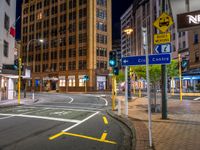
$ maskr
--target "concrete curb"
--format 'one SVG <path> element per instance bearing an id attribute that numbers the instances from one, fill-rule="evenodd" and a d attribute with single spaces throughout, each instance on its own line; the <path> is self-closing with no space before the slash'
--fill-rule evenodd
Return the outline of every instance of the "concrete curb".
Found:
<path id="1" fill-rule="evenodd" d="M 130 135 L 125 135 L 123 143 L 124 147 L 125 145 L 124 149 L 127 150 L 135 150 L 136 146 L 136 137 L 135 133 L 136 133 L 134 128 L 132 124 L 132 122 L 125 118 L 117 115 L 110 110 L 108 108 L 106 111 L 108 115 L 119 121 L 129 129 L 131 133 L 131 138 Z M 132 141 L 130 142 L 132 143 L 127 143 L 128 140 Z"/>

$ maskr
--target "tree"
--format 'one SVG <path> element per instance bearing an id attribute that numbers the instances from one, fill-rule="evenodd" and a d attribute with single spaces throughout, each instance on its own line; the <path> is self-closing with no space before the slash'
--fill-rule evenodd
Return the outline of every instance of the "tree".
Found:
<path id="1" fill-rule="evenodd" d="M 120 70 L 119 73 L 118 77 L 117 75 L 116 77 L 117 83 L 122 82 L 126 81 L 125 80 L 125 76 L 124 71 Z"/>
<path id="2" fill-rule="evenodd" d="M 178 65 L 178 61 L 177 60 L 173 60 L 172 59 L 171 64 L 167 65 L 167 74 L 171 79 L 173 82 L 174 84 L 174 77 L 178 76 L 179 74 Z M 172 95 L 174 95 L 174 85 L 172 88 Z"/>

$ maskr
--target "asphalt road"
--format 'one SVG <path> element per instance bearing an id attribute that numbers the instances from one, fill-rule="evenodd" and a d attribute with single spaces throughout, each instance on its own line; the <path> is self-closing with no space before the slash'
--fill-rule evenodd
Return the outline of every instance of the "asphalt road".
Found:
<path id="1" fill-rule="evenodd" d="M 130 131 L 122 124 L 108 115 L 105 110 L 110 106 L 110 101 L 108 101 L 104 98 L 97 95 L 96 96 L 90 95 L 81 95 L 73 94 L 69 95 L 65 94 L 55 94 L 44 93 L 34 95 L 40 100 L 32 105 L 27 105 L 14 107 L 0 108 L 0 150 L 74 150 L 122 150 L 131 145 L 124 145 L 124 140 L 125 136 L 131 141 Z"/>

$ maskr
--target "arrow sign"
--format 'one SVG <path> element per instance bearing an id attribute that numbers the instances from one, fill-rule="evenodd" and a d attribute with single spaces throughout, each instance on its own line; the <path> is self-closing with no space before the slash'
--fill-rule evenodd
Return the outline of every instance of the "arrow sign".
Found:
<path id="1" fill-rule="evenodd" d="M 171 53 L 171 43 L 166 43 L 168 44 L 162 44 L 156 45 L 154 49 L 156 53 L 160 54 L 161 53 Z"/>
<path id="2" fill-rule="evenodd" d="M 141 56 L 137 56 L 123 57 L 122 60 L 122 66 L 133 66 L 142 65 L 146 65 L 146 59 L 145 55 Z M 167 54 L 156 54 L 147 56 L 149 57 L 149 63 L 150 65 L 157 64 L 170 64 L 171 62 L 171 54 L 169 53 L 165 53 Z"/>

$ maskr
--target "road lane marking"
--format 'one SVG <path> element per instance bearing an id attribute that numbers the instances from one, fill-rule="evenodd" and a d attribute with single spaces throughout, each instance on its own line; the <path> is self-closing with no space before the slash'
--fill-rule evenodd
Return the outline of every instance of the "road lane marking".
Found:
<path id="1" fill-rule="evenodd" d="M 71 97 L 67 97 L 71 99 L 68 103 L 70 104 L 75 100 Z"/>
<path id="2" fill-rule="evenodd" d="M 55 118 L 51 117 L 37 116 L 32 115 L 20 114 L 4 114 L 0 113 L 0 115 L 7 116 L 17 117 L 30 118 L 40 119 L 49 120 L 59 121 L 66 122 L 78 123 L 82 121 L 79 120 L 69 119 Z"/>
<path id="3" fill-rule="evenodd" d="M 107 135 L 108 134 L 104 132 L 101 137 L 101 139 L 102 141 L 106 139 Z"/>
<path id="4" fill-rule="evenodd" d="M 50 109 L 57 109 L 62 108 L 64 110 L 81 111 L 85 112 L 83 111 L 89 112 L 96 112 L 96 110 L 100 111 L 104 109 L 91 108 L 93 109 L 88 108 L 84 108 L 84 111 L 83 108 L 84 107 L 80 107 L 66 106 L 56 106 L 55 108 L 55 105 L 36 105 L 36 109 L 38 107 L 44 107 Z"/>
<path id="5" fill-rule="evenodd" d="M 88 136 L 77 134 L 72 133 L 68 132 L 62 132 L 64 131 L 61 132 L 50 137 L 49 140 L 52 140 L 60 136 L 65 135 L 77 137 L 85 139 L 87 139 L 100 142 L 112 144 L 118 144 L 114 141 L 106 140 L 107 134 L 108 133 L 103 133 L 100 139 L 98 138 L 93 137 L 89 136 Z"/>
<path id="6" fill-rule="evenodd" d="M 193 99 L 195 101 L 200 100 L 200 97 Z"/>
<path id="7" fill-rule="evenodd" d="M 52 140 L 59 137 L 60 136 L 62 136 L 64 132 L 60 132 L 60 133 L 54 135 L 50 137 L 49 136 L 49 140 Z"/>
<path id="8" fill-rule="evenodd" d="M 108 101 L 104 98 L 99 95 L 86 94 L 83 95 L 82 93 L 83 96 L 89 96 L 99 98 L 104 100 L 105 102 L 105 106 L 108 106 Z"/>
<path id="9" fill-rule="evenodd" d="M 83 123 L 93 117 L 99 113 L 99 111 L 95 113 L 82 120 L 76 124 L 72 125 L 72 126 L 67 128 L 62 131 L 65 132 L 66 132 L 79 125 Z"/>
<path id="10" fill-rule="evenodd" d="M 6 119 L 14 117 L 12 114 L 11 116 L 1 117 L 0 120 Z"/>
<path id="11" fill-rule="evenodd" d="M 105 98 L 101 97 L 99 97 L 105 101 L 105 106 L 108 106 L 108 102 Z"/>
<path id="12" fill-rule="evenodd" d="M 103 118 L 104 124 L 106 124 L 107 126 L 108 122 L 108 121 L 106 117 L 104 115 Z"/>

